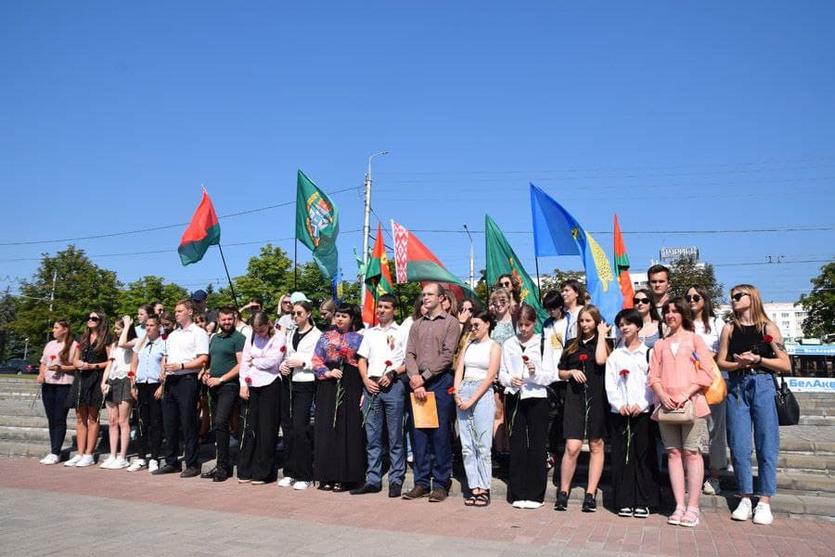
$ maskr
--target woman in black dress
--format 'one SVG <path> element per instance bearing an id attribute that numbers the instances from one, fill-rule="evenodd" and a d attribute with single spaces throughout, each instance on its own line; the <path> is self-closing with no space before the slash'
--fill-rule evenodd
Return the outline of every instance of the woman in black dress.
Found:
<path id="1" fill-rule="evenodd" d="M 67 407 L 76 409 L 76 422 L 77 454 L 65 463 L 65 466 L 87 467 L 94 463 L 93 453 L 99 434 L 99 411 L 103 402 L 101 383 L 103 371 L 107 366 L 110 357 L 111 343 L 106 315 L 101 311 L 93 311 L 88 314 L 85 331 L 79 344 L 79 348 L 75 353 L 74 366 L 77 370 L 67 399 Z"/>
<path id="2" fill-rule="evenodd" d="M 314 479 L 319 482 L 319 489 L 341 491 L 362 483 L 365 478 L 365 450 L 360 401 L 363 390 L 363 385 L 357 366 L 357 353 L 363 337 L 356 332 L 361 325 L 359 308 L 351 304 L 342 304 L 335 309 L 334 328 L 323 333 L 316 346 L 312 362 L 317 379 L 314 451 Z"/>
<path id="3" fill-rule="evenodd" d="M 560 471 L 560 488 L 554 510 L 566 510 L 571 485 L 583 440 L 588 438 L 590 453 L 588 482 L 582 510 L 588 512 L 596 512 L 596 492 L 603 469 L 604 459 L 604 440 L 606 429 L 608 406 L 605 388 L 605 363 L 611 349 L 606 338 L 609 328 L 603 321 L 598 309 L 588 304 L 578 314 L 578 335 L 564 351 L 559 364 L 559 378 L 569 380 L 566 392 L 563 419 L 563 430 L 566 443 Z"/>

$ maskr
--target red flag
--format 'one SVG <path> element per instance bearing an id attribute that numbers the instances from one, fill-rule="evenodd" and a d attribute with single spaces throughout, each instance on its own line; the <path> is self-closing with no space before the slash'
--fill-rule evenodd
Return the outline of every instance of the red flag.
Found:
<path id="1" fill-rule="evenodd" d="M 393 293 L 393 282 L 389 268 L 384 244 L 381 224 L 378 222 L 378 228 L 372 253 L 367 265 L 364 280 L 364 286 L 366 293 L 362 313 L 363 321 L 370 326 L 376 325 L 377 321 L 376 312 L 376 302 L 383 293 Z"/>
<path id="2" fill-rule="evenodd" d="M 220 238 L 220 229 L 218 219 L 208 194 L 203 190 L 201 200 L 192 217 L 190 224 L 182 235 L 178 250 L 183 266 L 200 261 L 210 245 L 219 244 Z"/>
<path id="3" fill-rule="evenodd" d="M 614 218 L 614 256 L 615 270 L 623 298 L 623 308 L 632 308 L 633 304 L 634 288 L 628 270 L 630 266 L 624 242 L 622 236 L 617 215 L 615 213 Z"/>

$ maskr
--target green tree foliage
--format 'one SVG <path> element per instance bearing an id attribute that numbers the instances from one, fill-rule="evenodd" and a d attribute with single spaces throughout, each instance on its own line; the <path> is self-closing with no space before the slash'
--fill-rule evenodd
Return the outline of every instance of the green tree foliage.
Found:
<path id="1" fill-rule="evenodd" d="M 40 265 L 32 278 L 21 283 L 16 315 L 10 327 L 19 335 L 30 340 L 30 349 L 33 354 L 39 355 L 55 319 L 67 319 L 70 323 L 74 333 L 78 333 L 83 325 L 85 315 L 92 310 L 103 310 L 111 320 L 116 315 L 120 285 L 115 272 L 101 268 L 91 262 L 84 252 L 70 244 L 66 249 L 52 256 L 44 255 Z M 57 270 L 53 311 L 49 311 L 53 274 Z"/>
<path id="2" fill-rule="evenodd" d="M 671 285 L 670 289 L 671 297 L 684 296 L 689 288 L 696 285 L 702 285 L 709 294 L 714 307 L 718 307 L 723 298 L 722 293 L 723 285 L 717 281 L 713 266 L 706 263 L 699 263 L 694 256 L 684 256 L 673 261 L 669 267 L 671 271 Z"/>
<path id="3" fill-rule="evenodd" d="M 541 295 L 551 290 L 560 290 L 559 285 L 568 279 L 576 279 L 585 285 L 585 274 L 583 271 L 575 270 L 565 270 L 556 269 L 550 274 L 542 275 L 540 279 L 541 283 L 540 288 Z"/>
<path id="4" fill-rule="evenodd" d="M 835 263 L 828 263 L 822 267 L 819 275 L 811 280 L 812 288 L 810 294 L 803 294 L 797 302 L 809 313 L 802 326 L 804 335 L 808 337 L 822 337 L 829 334 L 835 333 Z"/>
<path id="5" fill-rule="evenodd" d="M 134 316 L 139 306 L 143 304 L 162 302 L 166 308 L 172 309 L 178 300 L 185 298 L 190 294 L 185 288 L 172 283 L 166 284 L 161 276 L 148 275 L 130 283 L 118 295 L 118 314 Z"/>
<path id="6" fill-rule="evenodd" d="M 4 361 L 10 358 L 23 355 L 24 345 L 23 340 L 11 327 L 16 317 L 18 299 L 11 295 L 8 287 L 0 300 L 0 361 Z"/>

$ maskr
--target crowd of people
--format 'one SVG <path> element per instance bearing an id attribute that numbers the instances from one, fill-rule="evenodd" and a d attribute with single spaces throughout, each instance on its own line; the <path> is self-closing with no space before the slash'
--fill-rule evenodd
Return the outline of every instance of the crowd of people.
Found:
<path id="1" fill-rule="evenodd" d="M 135 323 L 128 315 L 111 324 L 104 312 L 92 311 L 76 341 L 68 321 L 55 321 L 52 341 L 45 347 L 39 374 L 52 445 L 42 464 L 60 463 L 69 408 L 75 408 L 77 451 L 63 466 L 93 467 L 102 405 L 107 411 L 110 454 L 97 464 L 103 469 L 226 480 L 304 490 L 310 488 L 361 495 L 381 492 L 386 470 L 389 498 L 446 500 L 452 483 L 454 453 L 460 452 L 465 478 L 464 506 L 488 507 L 496 462 L 507 461 L 507 502 L 520 509 L 542 508 L 547 496 L 548 469 L 558 463 L 554 510 L 565 512 L 585 442 L 589 453 L 582 512 L 595 512 L 604 463 L 608 458 L 615 511 L 622 517 L 646 518 L 658 507 L 661 475 L 666 468 L 676 506 L 667 523 L 691 528 L 700 522 L 699 494 L 718 494 L 729 445 L 740 500 L 731 518 L 770 525 L 779 445 L 773 374 L 789 371 L 789 361 L 779 329 L 766 317 L 757 288 L 743 283 L 730 290 L 732 312 L 725 320 L 716 315 L 705 287 L 693 285 L 682 298 L 670 298 L 670 270 L 657 264 L 648 271 L 649 288 L 636 290 L 631 308 L 620 311 L 612 324 L 606 323 L 578 280 L 568 280 L 541 298 L 549 317 L 542 322 L 535 309 L 522 301 L 518 281 L 504 274 L 492 289 L 486 309 L 476 300 L 459 300 L 439 283 L 425 283 L 408 319 L 396 323 L 397 298 L 387 293 L 378 297 L 374 326 L 364 326 L 358 306 L 327 300 L 317 307 L 300 291 L 282 297 L 275 320 L 255 298 L 241 308 L 224 307 L 207 312 L 205 291 L 178 302 L 170 315 L 160 303 L 139 307 Z M 215 467 L 204 472 L 197 456 L 201 439 L 214 437 Z M 428 427 L 415 419 L 417 409 L 433 408 L 438 427 Z M 705 393 L 718 382 L 726 383 L 727 396 L 708 404 Z M 756 447 L 759 502 L 753 508 L 752 445 Z M 413 485 L 406 491 L 407 461 L 412 463 Z M 136 457 L 127 460 L 133 434 Z M 229 447 L 238 445 L 236 463 Z"/>

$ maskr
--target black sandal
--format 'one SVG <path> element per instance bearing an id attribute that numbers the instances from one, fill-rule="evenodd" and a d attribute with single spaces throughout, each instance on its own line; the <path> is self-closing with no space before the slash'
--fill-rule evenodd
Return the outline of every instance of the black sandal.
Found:
<path id="1" fill-rule="evenodd" d="M 484 507 L 489 506 L 490 502 L 490 492 L 483 492 L 474 496 L 474 501 L 473 506 L 478 507 Z"/>
<path id="2" fill-rule="evenodd" d="M 464 505 L 470 507 L 475 505 L 476 497 L 477 496 L 473 495 L 464 499 Z"/>

